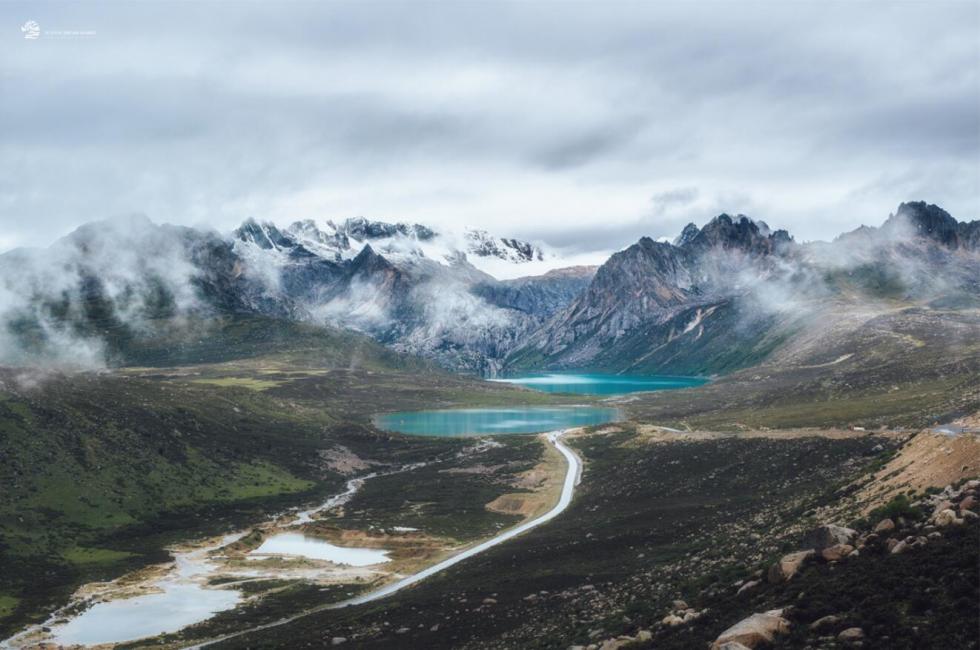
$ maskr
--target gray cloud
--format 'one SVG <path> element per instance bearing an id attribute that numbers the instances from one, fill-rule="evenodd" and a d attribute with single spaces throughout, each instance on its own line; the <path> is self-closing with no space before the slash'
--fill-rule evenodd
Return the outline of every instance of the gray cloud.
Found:
<path id="1" fill-rule="evenodd" d="M 942 205 L 959 218 L 976 218 L 979 195 L 980 7 L 975 3 L 714 3 L 709 6 L 639 3 L 618 6 L 493 3 L 138 3 L 22 3 L 0 4 L 0 132 L 0 249 L 47 243 L 83 222 L 138 210 L 159 221 L 231 228 L 248 215 L 282 221 L 362 215 L 456 226 L 465 224 L 593 251 L 619 249 L 641 235 L 672 237 L 688 220 L 702 223 L 718 212 L 744 212 L 806 239 L 827 238 L 863 223 L 877 223 L 902 200 L 923 198 Z M 37 20 L 43 29 L 96 30 L 93 38 L 25 41 L 17 28 L 27 19 Z"/>

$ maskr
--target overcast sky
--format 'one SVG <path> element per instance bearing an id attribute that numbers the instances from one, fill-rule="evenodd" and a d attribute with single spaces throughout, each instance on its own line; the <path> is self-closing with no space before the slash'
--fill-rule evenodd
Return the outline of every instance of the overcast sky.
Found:
<path id="1" fill-rule="evenodd" d="M 494 2 L 143 3 L 0 3 L 0 249 L 46 243 L 87 221 L 138 211 L 159 222 L 209 225 L 227 231 L 249 216 L 281 222 L 358 216 L 450 226 L 470 225 L 587 251 L 613 251 L 645 235 L 674 237 L 688 220 L 701 224 L 719 212 L 745 213 L 806 240 L 828 238 L 862 223 L 879 224 L 902 200 L 921 199 L 940 204 L 960 219 L 980 218 L 980 2 L 831 2 L 808 3 Z M 39 39 L 26 39 L 29 19 L 40 26 Z"/>

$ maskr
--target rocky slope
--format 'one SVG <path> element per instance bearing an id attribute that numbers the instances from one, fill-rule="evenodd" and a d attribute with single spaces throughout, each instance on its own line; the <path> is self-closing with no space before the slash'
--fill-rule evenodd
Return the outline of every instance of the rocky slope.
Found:
<path id="1" fill-rule="evenodd" d="M 126 350 L 140 340 L 164 337 L 193 339 L 207 334 L 187 324 L 235 314 L 258 315 L 359 330 L 397 350 L 434 358 L 447 367 L 491 374 L 519 338 L 568 302 L 587 281 L 591 271 L 579 269 L 555 275 L 499 281 L 477 267 L 487 260 L 510 273 L 529 262 L 541 262 L 552 254 L 533 244 L 476 231 L 443 235 L 421 225 L 350 219 L 340 224 L 299 221 L 284 229 L 249 219 L 229 236 L 195 229 L 156 225 L 144 218 L 137 217 L 87 224 L 46 250 L 19 250 L 0 256 L 0 321 L 0 364 L 96 367 L 130 363 Z"/>
<path id="2" fill-rule="evenodd" d="M 690 223 L 672 244 L 645 238 L 619 252 L 598 269 L 574 267 L 522 278 L 521 269 L 561 263 L 542 246 L 476 231 L 442 234 L 422 225 L 349 219 L 341 223 L 300 221 L 285 228 L 249 219 L 229 235 L 156 224 L 137 218 L 88 224 L 44 251 L 19 250 L 0 256 L 0 363 L 95 366 L 128 363 L 126 349 L 146 337 L 202 336 L 186 325 L 229 313 L 257 315 L 359 330 L 400 352 L 426 356 L 449 368 L 482 374 L 548 368 L 583 368 L 631 373 L 718 374 L 757 364 L 795 340 L 812 335 L 815 322 L 856 309 L 882 314 L 900 305 L 963 311 L 980 306 L 980 222 L 960 223 L 935 205 L 905 203 L 879 228 L 863 227 L 830 243 L 797 244 L 789 234 L 743 216 L 719 215 L 700 228 Z"/>
<path id="3" fill-rule="evenodd" d="M 880 228 L 863 227 L 830 243 L 798 244 L 784 231 L 772 232 L 766 224 L 741 216 L 720 215 L 700 229 L 690 223 L 672 245 L 645 238 L 609 259 L 597 272 L 591 286 L 532 335 L 527 343 L 509 356 L 507 367 L 600 368 L 630 372 L 718 373 L 752 365 L 762 360 L 789 339 L 811 329 L 814 320 L 824 314 L 858 308 L 884 313 L 898 303 L 965 308 L 976 306 L 980 292 L 980 221 L 960 223 L 936 206 L 910 202 L 902 205 Z"/>

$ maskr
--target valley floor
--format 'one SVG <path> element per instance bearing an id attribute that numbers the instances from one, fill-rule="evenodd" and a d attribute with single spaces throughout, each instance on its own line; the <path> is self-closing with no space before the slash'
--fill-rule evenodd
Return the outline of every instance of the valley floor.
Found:
<path id="1" fill-rule="evenodd" d="M 830 516 L 867 534 L 877 521 L 862 520 L 863 504 L 851 496 L 877 481 L 876 473 L 905 456 L 920 436 L 931 437 L 933 433 L 795 432 L 770 436 L 676 435 L 670 441 L 650 439 L 648 427 L 608 426 L 573 440 L 586 465 L 581 491 L 564 517 L 384 601 L 348 610 L 321 612 L 273 631 L 233 639 L 218 647 L 272 647 L 325 644 L 344 639 L 355 647 L 498 648 L 565 648 L 573 646 L 684 648 L 705 647 L 729 627 L 753 613 L 784 608 L 789 634 L 774 640 L 779 647 L 843 647 L 835 635 L 847 627 L 862 627 L 867 647 L 922 648 L 977 647 L 977 519 L 968 517 L 902 554 L 891 554 L 882 540 L 866 542 L 861 554 L 846 561 L 810 560 L 790 582 L 768 581 L 769 567 L 786 554 L 803 548 L 806 533 Z M 896 535 L 903 539 L 933 513 L 909 507 Z M 959 482 L 975 468 L 958 466 L 952 473 L 931 477 L 930 483 Z M 837 615 L 832 633 L 812 631 L 810 624 L 827 615 Z M 976 460 L 980 445 L 971 433 L 966 439 Z M 672 612 L 680 614 L 681 625 L 663 622 Z M 932 490 L 912 489 L 920 498 Z"/>
<path id="2" fill-rule="evenodd" d="M 270 629 L 253 629 L 376 589 L 545 512 L 558 500 L 565 466 L 553 447 L 530 435 L 484 439 L 416 438 L 379 432 L 371 423 L 373 413 L 423 407 L 558 402 L 568 399 L 419 370 L 302 368 L 293 361 L 267 359 L 169 369 L 143 369 L 22 386 L 15 377 L 0 373 L 0 429 L 6 443 L 0 517 L 0 635 L 46 619 L 82 583 L 110 580 L 168 559 L 164 549 L 178 541 L 250 529 L 231 551 L 251 550 L 290 522 L 272 515 L 321 502 L 355 476 L 378 473 L 340 507 L 301 523 L 303 532 L 344 545 L 390 549 L 395 562 L 373 578 L 350 581 L 281 574 L 250 583 L 240 606 L 184 631 L 120 647 L 184 647 L 222 637 L 213 647 L 516 648 L 620 647 L 703 648 L 748 616 L 778 610 L 774 647 L 846 647 L 838 634 L 860 627 L 865 648 L 977 648 L 980 560 L 977 518 L 980 428 L 976 415 L 925 425 L 924 409 L 957 414 L 974 402 L 964 375 L 928 380 L 928 390 L 913 381 L 899 386 L 923 401 L 878 400 L 873 385 L 836 414 L 810 401 L 816 384 L 800 384 L 784 396 L 775 388 L 786 376 L 756 382 L 725 380 L 692 390 L 619 399 L 631 420 L 584 430 L 566 439 L 583 464 L 581 484 L 562 515 L 379 600 L 314 612 Z M 854 529 L 829 555 L 813 541 L 812 532 L 828 522 Z M 945 394 L 938 382 L 954 382 Z"/>

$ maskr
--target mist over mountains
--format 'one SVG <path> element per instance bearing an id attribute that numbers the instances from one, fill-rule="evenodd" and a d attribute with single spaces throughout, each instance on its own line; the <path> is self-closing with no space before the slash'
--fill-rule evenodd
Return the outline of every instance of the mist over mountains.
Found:
<path id="1" fill-rule="evenodd" d="M 790 234 L 744 216 L 718 215 L 700 227 L 690 223 L 671 244 L 644 237 L 598 267 L 564 267 L 560 255 L 546 246 L 476 231 L 443 234 L 423 225 L 350 219 L 341 223 L 300 221 L 283 228 L 249 219 L 230 234 L 153 223 L 140 217 L 89 223 L 46 249 L 16 250 L 0 256 L 0 364 L 92 368 L 133 363 L 131 350 L 145 339 L 173 340 L 207 336 L 208 323 L 218 317 L 252 315 L 358 330 L 399 351 L 423 355 L 451 369 L 490 375 L 513 370 L 551 368 L 590 368 L 621 372 L 713 374 L 758 363 L 825 313 L 856 308 L 875 313 L 908 304 L 937 309 L 975 308 L 980 302 L 980 221 L 960 222 L 935 205 L 905 202 L 877 228 L 861 227 L 830 242 L 797 243 Z"/>

